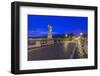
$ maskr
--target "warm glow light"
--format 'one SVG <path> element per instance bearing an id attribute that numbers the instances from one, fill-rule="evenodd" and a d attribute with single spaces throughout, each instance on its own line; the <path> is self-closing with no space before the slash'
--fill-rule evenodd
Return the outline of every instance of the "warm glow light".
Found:
<path id="1" fill-rule="evenodd" d="M 67 51 L 68 42 L 66 41 L 65 40 L 63 45 L 64 49 L 64 52 L 68 52 Z"/>
<path id="2" fill-rule="evenodd" d="M 76 37 L 75 40 L 79 40 L 80 38 L 81 37 Z"/>

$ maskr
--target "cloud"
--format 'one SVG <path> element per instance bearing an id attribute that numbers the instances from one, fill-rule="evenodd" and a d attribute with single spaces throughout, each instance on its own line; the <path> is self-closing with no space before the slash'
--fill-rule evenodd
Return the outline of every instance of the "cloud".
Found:
<path id="1" fill-rule="evenodd" d="M 46 31 L 40 30 L 35 30 L 33 31 L 34 30 L 28 32 L 28 36 L 38 36 L 45 35 L 49 32 Z"/>
<path id="2" fill-rule="evenodd" d="M 34 36 L 32 37 L 39 36 L 47 36 L 48 35 L 48 31 L 40 30 L 30 30 L 32 31 L 28 31 L 28 36 Z M 58 34 L 60 33 L 57 32 L 52 32 L 53 35 Z"/>

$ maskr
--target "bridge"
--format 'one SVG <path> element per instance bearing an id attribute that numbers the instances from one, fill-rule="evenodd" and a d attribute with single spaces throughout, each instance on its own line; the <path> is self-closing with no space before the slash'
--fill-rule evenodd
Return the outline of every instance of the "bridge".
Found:
<path id="1" fill-rule="evenodd" d="M 65 40 L 67 41 L 63 40 L 57 40 L 56 42 L 51 44 L 38 47 L 33 47 L 29 48 L 28 55 L 28 60 L 46 60 L 61 59 L 74 59 L 83 58 L 87 58 L 87 50 L 86 52 L 87 48 L 84 48 L 83 44 L 80 43 L 80 40 L 75 40 L 69 41 Z M 85 43 L 84 45 L 86 45 Z"/>

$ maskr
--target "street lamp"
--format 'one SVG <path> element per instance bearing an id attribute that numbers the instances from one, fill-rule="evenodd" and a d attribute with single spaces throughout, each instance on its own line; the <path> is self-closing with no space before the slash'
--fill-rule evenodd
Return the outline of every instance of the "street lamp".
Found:
<path id="1" fill-rule="evenodd" d="M 81 32 L 80 35 L 81 36 L 84 34 Z"/>

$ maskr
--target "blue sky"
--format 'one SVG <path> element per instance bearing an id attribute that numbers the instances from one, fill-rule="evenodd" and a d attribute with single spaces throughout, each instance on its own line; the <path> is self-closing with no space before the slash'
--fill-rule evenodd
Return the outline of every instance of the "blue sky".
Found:
<path id="1" fill-rule="evenodd" d="M 80 32 L 87 33 L 88 29 L 88 17 L 84 17 L 70 16 L 57 16 L 43 15 L 28 15 L 28 36 L 35 36 L 46 35 L 48 31 L 48 24 L 51 24 L 52 28 L 52 34 L 69 34 L 70 33 L 79 34 Z"/>

